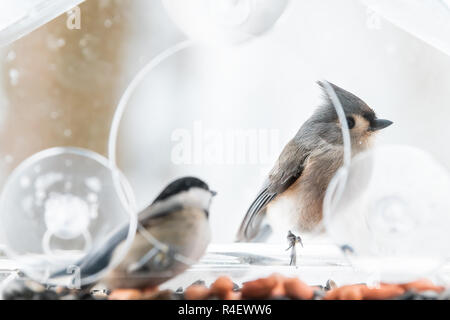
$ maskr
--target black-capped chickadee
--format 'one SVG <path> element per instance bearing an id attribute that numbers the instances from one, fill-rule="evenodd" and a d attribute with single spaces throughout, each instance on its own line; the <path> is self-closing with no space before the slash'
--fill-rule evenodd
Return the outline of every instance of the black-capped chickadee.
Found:
<path id="1" fill-rule="evenodd" d="M 322 219 L 322 205 L 326 189 L 331 179 L 339 168 L 343 165 L 344 152 L 342 131 L 336 110 L 326 89 L 326 84 L 318 82 L 319 86 L 324 90 L 325 101 L 301 127 L 295 136 L 284 148 L 260 191 L 248 210 L 237 234 L 237 241 L 260 241 L 267 237 L 269 226 L 262 223 L 267 213 L 277 212 L 277 217 L 271 220 L 280 218 L 278 211 L 283 211 L 287 216 L 288 229 L 293 228 L 301 232 L 313 230 Z M 335 85 L 330 83 L 342 105 L 346 117 L 350 135 L 353 155 L 365 150 L 370 147 L 375 132 L 389 126 L 394 122 L 388 120 L 378 119 L 374 111 L 363 101 L 353 94 Z"/>
<path id="2" fill-rule="evenodd" d="M 207 184 L 199 179 L 191 177 L 184 177 L 170 183 L 159 195 L 152 204 L 141 212 L 138 217 L 138 228 L 131 246 L 120 263 L 100 280 L 108 289 L 123 288 L 143 288 L 156 286 L 172 278 L 186 270 L 191 264 L 195 263 L 203 256 L 210 241 L 210 228 L 208 219 L 210 205 L 215 192 L 210 190 Z M 83 260 L 78 263 L 81 278 L 96 274 L 107 267 L 122 246 L 127 236 L 129 227 L 127 225 L 114 234 L 100 246 L 92 250 Z"/>

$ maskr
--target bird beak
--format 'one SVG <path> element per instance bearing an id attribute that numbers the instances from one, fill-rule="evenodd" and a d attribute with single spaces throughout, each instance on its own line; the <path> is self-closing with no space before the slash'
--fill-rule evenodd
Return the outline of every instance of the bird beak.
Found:
<path id="1" fill-rule="evenodd" d="M 371 131 L 377 131 L 385 128 L 393 124 L 393 122 L 389 120 L 381 119 L 375 119 L 372 123 L 370 127 Z"/>
<path id="2" fill-rule="evenodd" d="M 210 192 L 213 198 L 214 197 L 218 194 L 216 191 L 210 190 Z"/>

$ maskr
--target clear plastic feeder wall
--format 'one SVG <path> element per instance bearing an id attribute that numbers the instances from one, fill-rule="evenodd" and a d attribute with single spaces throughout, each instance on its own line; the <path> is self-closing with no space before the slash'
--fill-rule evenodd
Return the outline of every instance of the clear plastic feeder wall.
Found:
<path id="1" fill-rule="evenodd" d="M 375 279 L 387 282 L 405 282 L 432 275 L 448 258 L 450 250 L 450 236 L 447 231 L 450 225 L 450 200 L 449 196 L 450 184 L 450 176 L 448 170 L 436 161 L 431 155 L 417 148 L 397 145 L 390 145 L 377 148 L 359 155 L 354 158 L 350 167 L 341 171 L 330 185 L 325 203 L 324 219 L 327 232 L 356 267 L 372 274 Z"/>
<path id="2" fill-rule="evenodd" d="M 132 194 L 119 172 L 112 169 L 106 159 L 91 151 L 73 148 L 56 148 L 43 151 L 26 160 L 12 173 L 5 186 L 0 201 L 1 244 L 4 251 L 19 264 L 19 269 L 32 278 L 43 283 L 53 283 L 52 275 L 62 271 L 69 276 L 73 275 L 73 281 L 58 284 L 66 285 L 85 284 L 97 280 L 98 276 L 108 270 L 104 270 L 85 278 L 81 278 L 75 267 L 77 263 L 94 248 L 105 241 L 110 234 L 126 225 L 130 225 L 130 229 L 128 242 L 132 240 L 136 228 L 132 208 Z M 112 265 L 119 261 L 112 261 Z"/>
<path id="3" fill-rule="evenodd" d="M 113 123 L 110 139 L 109 158 L 117 160 L 117 165 L 126 175 L 135 191 L 139 208 L 143 208 L 153 200 L 149 195 L 156 195 L 169 181 L 181 176 L 192 175 L 202 178 L 219 194 L 214 200 L 211 212 L 211 222 L 222 228 L 212 236 L 219 241 L 233 239 L 242 215 L 286 141 L 291 138 L 320 102 L 321 96 L 319 87 L 315 82 L 314 72 L 310 70 L 311 76 L 288 84 L 280 82 L 277 77 L 265 77 L 265 73 L 274 73 L 284 77 L 293 78 L 299 73 L 308 73 L 308 67 L 293 56 L 286 54 L 286 47 L 275 47 L 254 40 L 254 45 L 227 48 L 210 47 L 191 41 L 182 42 L 170 48 L 150 61 L 127 90 L 119 104 Z M 255 56 L 255 50 L 265 51 L 265 56 Z M 184 71 L 181 75 L 178 71 L 178 65 L 183 65 Z M 249 181 L 242 184 L 238 181 Z"/>
<path id="4" fill-rule="evenodd" d="M 0 181 L 2 188 L 1 236 L 9 259 L 20 262 L 35 279 L 46 274 L 40 263 L 48 263 L 55 270 L 73 263 L 124 223 L 130 222 L 128 195 L 135 195 L 137 212 L 148 205 L 169 182 L 186 175 L 202 178 L 217 194 L 208 213 L 213 242 L 203 260 L 166 285 L 174 289 L 208 276 L 231 275 L 234 280 L 249 280 L 271 273 L 296 274 L 315 286 L 333 277 L 340 284 L 364 282 L 369 278 L 399 281 L 433 274 L 448 258 L 447 218 L 447 176 L 450 169 L 450 131 L 448 127 L 450 96 L 450 44 L 450 11 L 448 1 L 392 0 L 310 0 L 306 1 L 254 0 L 161 0 L 105 1 L 85 0 L 68 13 L 52 7 L 60 15 L 48 23 L 50 15 L 31 10 L 37 23 L 0 22 L 0 41 L 11 43 L 0 49 Z M 372 152 L 341 160 L 346 165 L 328 188 L 321 234 L 302 234 L 304 248 L 298 248 L 298 268 L 289 266 L 286 235 L 293 226 L 283 215 L 271 215 L 274 232 L 268 244 L 234 244 L 236 233 L 246 212 L 286 144 L 323 101 L 324 93 L 315 81 L 325 79 L 360 97 L 382 118 L 395 123 L 375 134 Z M 28 158 L 39 151 L 57 146 L 78 147 L 91 151 L 73 154 L 70 150 Z M 84 182 L 91 177 L 98 177 L 103 187 L 97 194 Z M 63 164 L 66 157 L 74 158 L 70 169 Z M 3 26 L 15 35 L 2 38 Z M 53 213 L 63 205 L 66 209 L 54 219 Z M 128 180 L 132 191 L 117 186 Z M 352 137 L 343 125 L 344 141 Z M 417 266 L 406 271 L 406 261 Z M 41 165 L 41 172 L 34 172 L 35 163 Z M 69 181 L 73 187 L 70 192 L 65 189 Z M 124 175 L 118 180 L 117 169 Z"/>
<path id="5" fill-rule="evenodd" d="M 262 0 L 258 1 L 248 0 L 235 1 L 231 0 L 221 0 L 212 2 L 207 0 L 195 0 L 188 2 L 180 0 L 163 0 L 164 7 L 171 18 L 190 38 L 207 44 L 222 45 L 234 45 L 243 43 L 270 30 L 282 15 L 288 6 L 289 0 Z"/>

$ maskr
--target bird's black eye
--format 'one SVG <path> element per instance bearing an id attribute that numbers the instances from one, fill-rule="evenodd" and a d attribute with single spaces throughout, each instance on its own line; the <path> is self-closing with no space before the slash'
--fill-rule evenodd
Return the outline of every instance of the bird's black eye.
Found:
<path id="1" fill-rule="evenodd" d="M 352 117 L 350 116 L 346 118 L 347 120 L 348 127 L 349 129 L 353 129 L 355 125 L 355 119 Z"/>

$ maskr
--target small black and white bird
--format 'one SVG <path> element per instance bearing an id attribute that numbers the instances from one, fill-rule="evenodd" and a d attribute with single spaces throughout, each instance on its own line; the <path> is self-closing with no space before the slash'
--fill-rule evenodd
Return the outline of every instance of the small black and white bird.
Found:
<path id="1" fill-rule="evenodd" d="M 208 185 L 200 179 L 192 177 L 183 177 L 172 182 L 163 190 L 150 206 L 143 210 L 138 216 L 138 228 L 131 246 L 120 263 L 100 280 L 108 289 L 125 288 L 135 288 L 139 289 L 156 286 L 172 278 L 186 270 L 190 265 L 197 262 L 204 254 L 210 241 L 210 226 L 208 221 L 210 204 L 216 192 L 210 190 Z M 98 273 L 106 268 L 113 259 L 123 244 L 127 236 L 129 226 L 127 225 L 115 233 L 99 246 L 95 248 L 78 263 L 81 279 Z"/>
<path id="2" fill-rule="evenodd" d="M 292 229 L 299 232 L 305 232 L 313 230 L 322 219 L 322 205 L 327 186 L 336 172 L 343 164 L 344 152 L 342 131 L 336 110 L 327 92 L 325 83 L 318 82 L 319 86 L 324 90 L 325 101 L 301 127 L 295 136 L 284 148 L 268 177 L 247 212 L 242 222 L 237 235 L 237 241 L 261 241 L 268 237 L 271 227 L 263 222 L 268 214 L 271 221 L 282 220 L 286 223 L 286 231 Z M 344 111 L 350 133 L 352 152 L 352 156 L 369 148 L 376 132 L 391 125 L 393 121 L 378 119 L 374 111 L 363 101 L 353 94 L 333 84 L 329 83 L 339 99 Z"/>

